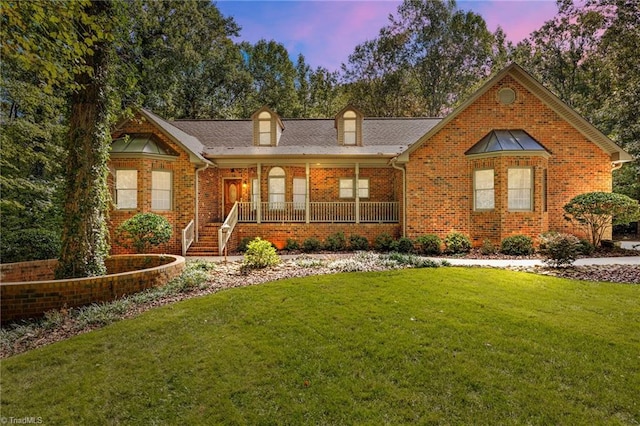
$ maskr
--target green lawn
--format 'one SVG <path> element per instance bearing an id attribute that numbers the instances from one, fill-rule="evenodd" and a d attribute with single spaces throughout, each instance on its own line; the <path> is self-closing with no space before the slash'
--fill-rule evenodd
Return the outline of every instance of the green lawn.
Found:
<path id="1" fill-rule="evenodd" d="M 231 290 L 161 308 L 84 335 L 1 361 L 2 418 L 41 417 L 45 424 L 426 424 L 638 424 L 640 413 L 640 285 L 581 282 L 492 269 L 441 268 L 317 276 Z"/>

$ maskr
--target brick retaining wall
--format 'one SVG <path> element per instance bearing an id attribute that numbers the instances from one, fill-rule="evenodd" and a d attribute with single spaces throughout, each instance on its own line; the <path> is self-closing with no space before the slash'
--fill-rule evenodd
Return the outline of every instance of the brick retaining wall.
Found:
<path id="1" fill-rule="evenodd" d="M 53 272 L 58 260 L 48 260 L 0 265 L 2 281 L 0 285 L 0 319 L 2 323 L 18 319 L 42 316 L 46 311 L 68 307 L 75 307 L 97 302 L 114 300 L 125 295 L 136 293 L 148 288 L 163 285 L 180 274 L 185 267 L 185 260 L 182 256 L 166 255 L 157 256 L 143 255 L 127 255 L 123 256 L 111 256 L 106 262 L 109 275 L 95 277 L 64 280 L 53 280 Z"/>

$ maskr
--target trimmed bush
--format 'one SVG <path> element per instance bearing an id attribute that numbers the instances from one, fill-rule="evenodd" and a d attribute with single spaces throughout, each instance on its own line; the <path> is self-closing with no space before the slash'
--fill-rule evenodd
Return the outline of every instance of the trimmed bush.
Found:
<path id="1" fill-rule="evenodd" d="M 554 232 L 548 232 L 540 236 L 540 247 L 539 252 L 547 258 L 543 261 L 553 267 L 559 267 L 565 265 L 571 265 L 578 257 L 580 246 L 580 242 L 578 238 L 572 235 Z"/>
<path id="2" fill-rule="evenodd" d="M 270 242 L 266 240 L 262 240 L 259 236 L 250 242 L 244 255 L 243 268 L 255 269 L 259 269 L 275 265 L 280 263 L 280 257 L 277 255 L 276 250 Z"/>
<path id="3" fill-rule="evenodd" d="M 409 253 L 413 252 L 414 248 L 414 245 L 412 240 L 408 238 L 404 237 L 403 237 L 398 240 L 393 242 L 391 246 L 393 251 L 396 251 L 400 253 Z"/>
<path id="4" fill-rule="evenodd" d="M 595 247 L 591 242 L 586 239 L 579 239 L 579 254 L 584 255 L 590 255 L 594 253 L 595 251 Z"/>
<path id="5" fill-rule="evenodd" d="M 303 252 L 307 253 L 320 251 L 322 247 L 322 243 L 321 242 L 318 238 L 314 237 L 310 237 L 305 240 L 302 245 L 301 248 Z"/>
<path id="6" fill-rule="evenodd" d="M 117 243 L 126 248 L 133 248 L 138 253 L 146 253 L 151 247 L 155 247 L 168 242 L 172 235 L 172 227 L 168 219 L 163 216 L 152 213 L 139 213 L 122 223 L 116 228 L 115 237 Z"/>
<path id="7" fill-rule="evenodd" d="M 343 232 L 340 231 L 335 233 L 328 236 L 325 241 L 324 248 L 327 250 L 336 252 L 345 250 L 347 246 L 346 242 L 346 238 Z"/>
<path id="8" fill-rule="evenodd" d="M 418 253 L 425 255 L 438 255 L 442 253 L 442 240 L 436 235 L 432 234 L 428 234 L 418 237 L 416 240 L 416 244 L 418 247 Z"/>
<path id="9" fill-rule="evenodd" d="M 392 250 L 394 239 L 387 233 L 382 233 L 375 238 L 374 245 L 374 250 L 381 252 L 387 252 Z"/>
<path id="10" fill-rule="evenodd" d="M 349 246 L 351 250 L 358 251 L 364 251 L 368 250 L 369 246 L 369 242 L 367 238 L 363 236 L 355 234 L 352 234 L 349 239 Z"/>
<path id="11" fill-rule="evenodd" d="M 486 255 L 491 255 L 496 253 L 496 248 L 492 242 L 488 239 L 484 239 L 482 245 L 480 249 L 481 254 Z"/>
<path id="12" fill-rule="evenodd" d="M 51 230 L 36 228 L 8 232 L 4 231 L 0 239 L 0 257 L 3 263 L 9 263 L 50 259 L 59 257 L 61 246 L 60 237 L 58 233 Z"/>
<path id="13" fill-rule="evenodd" d="M 238 245 L 237 251 L 241 253 L 242 253 L 246 252 L 248 244 L 253 240 L 256 238 L 254 237 L 245 237 L 241 239 Z"/>
<path id="14" fill-rule="evenodd" d="M 471 242 L 470 238 L 466 235 L 458 232 L 451 232 L 446 236 L 445 240 L 445 244 L 446 248 L 445 252 L 449 254 L 461 254 L 468 253 L 471 249 Z"/>
<path id="15" fill-rule="evenodd" d="M 508 255 L 521 256 L 531 255 L 534 251 L 533 244 L 533 240 L 529 236 L 521 235 L 513 235 L 503 239 L 501 245 L 501 253 Z"/>
<path id="16" fill-rule="evenodd" d="M 290 238 L 286 240 L 286 244 L 285 245 L 284 250 L 289 251 L 295 251 L 300 250 L 300 244 L 295 240 Z"/>

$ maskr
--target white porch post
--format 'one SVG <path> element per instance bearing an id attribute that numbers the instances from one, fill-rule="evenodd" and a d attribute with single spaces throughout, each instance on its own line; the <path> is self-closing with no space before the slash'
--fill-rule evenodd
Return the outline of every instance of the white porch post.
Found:
<path id="1" fill-rule="evenodd" d="M 356 163 L 355 166 L 355 219 L 357 224 L 361 223 L 360 222 L 360 208 L 359 185 L 359 163 Z"/>
<path id="2" fill-rule="evenodd" d="M 305 207 L 305 223 L 309 224 L 310 222 L 310 166 L 308 162 L 305 164 L 306 182 Z"/>
<path id="3" fill-rule="evenodd" d="M 262 205 L 261 194 L 261 163 L 257 163 L 257 171 L 258 189 L 257 196 L 256 217 L 257 223 L 260 224 L 261 222 L 261 209 Z"/>

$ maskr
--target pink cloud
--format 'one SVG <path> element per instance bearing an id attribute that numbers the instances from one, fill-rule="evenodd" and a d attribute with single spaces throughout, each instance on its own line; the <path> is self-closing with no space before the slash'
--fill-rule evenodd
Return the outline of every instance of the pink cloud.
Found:
<path id="1" fill-rule="evenodd" d="M 301 52 L 312 67 L 322 66 L 337 71 L 342 63 L 346 63 L 355 46 L 376 37 L 382 27 L 388 24 L 388 16 L 395 13 L 402 1 L 374 1 L 370 0 L 356 1 L 296 1 L 219 1 L 215 3 L 224 15 L 233 17 L 242 28 L 239 40 L 244 40 L 254 43 L 260 39 L 275 40 L 285 45 L 294 61 Z M 494 31 L 501 25 L 510 41 L 517 42 L 523 39 L 555 15 L 557 8 L 554 0 L 534 1 L 467 0 L 458 2 L 458 7 L 463 10 L 471 10 L 483 16 L 490 31 Z"/>

